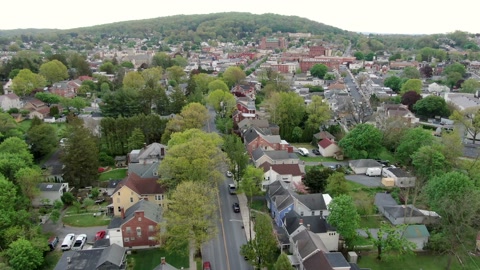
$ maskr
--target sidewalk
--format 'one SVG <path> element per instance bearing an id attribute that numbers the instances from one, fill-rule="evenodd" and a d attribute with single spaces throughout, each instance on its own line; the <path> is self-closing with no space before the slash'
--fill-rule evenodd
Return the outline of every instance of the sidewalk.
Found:
<path id="1" fill-rule="evenodd" d="M 253 231 L 253 223 L 250 221 L 249 223 L 249 211 L 247 197 L 243 194 L 237 194 L 238 199 L 240 208 L 240 212 L 241 214 L 247 241 L 247 242 L 250 241 L 250 226 L 252 226 L 251 228 L 252 228 L 251 234 L 252 238 L 255 238 L 255 232 Z"/>

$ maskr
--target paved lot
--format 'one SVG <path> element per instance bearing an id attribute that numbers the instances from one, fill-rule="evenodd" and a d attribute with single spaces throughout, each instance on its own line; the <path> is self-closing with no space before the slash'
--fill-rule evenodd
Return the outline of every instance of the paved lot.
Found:
<path id="1" fill-rule="evenodd" d="M 381 182 L 381 177 L 371 177 L 364 175 L 346 175 L 346 179 L 369 187 L 383 187 L 383 185 Z"/>

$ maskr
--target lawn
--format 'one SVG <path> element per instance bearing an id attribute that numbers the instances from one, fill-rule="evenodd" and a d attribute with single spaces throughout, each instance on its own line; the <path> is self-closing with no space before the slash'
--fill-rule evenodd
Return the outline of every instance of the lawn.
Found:
<path id="1" fill-rule="evenodd" d="M 133 270 L 155 269 L 154 268 L 161 263 L 161 257 L 165 257 L 166 262 L 179 269 L 184 268 L 189 268 L 189 260 L 188 255 L 186 256 L 168 252 L 164 249 L 160 248 L 153 248 L 155 249 L 139 250 L 134 250 L 131 255 L 128 256 L 130 262 L 134 265 Z"/>
<path id="2" fill-rule="evenodd" d="M 263 200 L 253 200 L 252 203 L 251 208 L 255 210 L 267 213 L 268 211 L 266 204 L 267 203 Z"/>
<path id="3" fill-rule="evenodd" d="M 128 169 L 121 168 L 123 169 L 114 169 L 100 174 L 99 179 L 99 181 L 107 181 L 111 179 L 122 179 L 126 177 Z"/>
<path id="4" fill-rule="evenodd" d="M 105 226 L 109 224 L 111 220 L 110 218 L 104 215 L 99 216 L 95 217 L 92 213 L 82 213 L 84 214 L 79 214 L 64 216 L 62 220 L 62 222 L 66 225 L 67 225 L 75 227 L 84 227 L 101 226 Z"/>
<path id="5" fill-rule="evenodd" d="M 360 220 L 360 228 L 380 228 L 382 221 L 386 221 L 384 220 L 386 219 L 381 216 L 362 216 Z"/>
<path id="6" fill-rule="evenodd" d="M 362 256 L 360 260 L 358 261 L 358 265 L 363 268 L 369 268 L 377 270 L 402 270 L 406 269 L 413 270 L 443 270 L 447 264 L 448 256 L 439 255 L 419 254 L 415 256 L 409 257 L 404 260 L 400 262 L 396 261 L 388 262 L 383 262 L 377 261 L 375 257 L 377 253 L 372 253 L 367 256 Z M 473 258 L 464 261 L 465 264 L 463 268 L 455 258 L 452 263 L 451 270 L 470 269 L 479 269 L 480 263 L 480 257 L 470 257 Z"/>

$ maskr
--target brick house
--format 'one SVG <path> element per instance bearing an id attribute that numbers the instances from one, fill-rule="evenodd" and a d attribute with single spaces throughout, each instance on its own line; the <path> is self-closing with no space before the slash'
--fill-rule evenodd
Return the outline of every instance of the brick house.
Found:
<path id="1" fill-rule="evenodd" d="M 251 154 L 255 150 L 258 148 L 262 148 L 265 152 L 266 151 L 284 150 L 290 153 L 293 153 L 293 147 L 285 141 L 281 139 L 280 135 L 271 135 L 257 134 L 259 135 L 254 137 L 250 140 L 245 141 L 247 152 Z M 251 137 L 246 137 L 249 139 Z"/>
<path id="2" fill-rule="evenodd" d="M 158 242 L 156 238 L 158 231 L 157 226 L 162 220 L 162 207 L 155 203 L 142 199 L 125 211 L 122 207 L 121 216 L 119 217 L 114 217 L 109 224 L 108 228 L 111 244 L 116 244 L 123 247 L 138 248 L 146 248 L 154 246 L 158 246 Z"/>
<path id="3" fill-rule="evenodd" d="M 282 37 L 276 38 L 270 38 L 262 37 L 261 42 L 260 40 L 259 48 L 263 50 L 268 49 L 282 49 L 287 48 L 287 44 L 286 40 Z"/>
<path id="4" fill-rule="evenodd" d="M 246 83 L 238 84 L 234 86 L 231 90 L 231 92 L 234 96 L 239 97 L 248 97 L 252 100 L 255 100 L 256 92 L 257 88 L 257 84 L 249 82 Z"/>

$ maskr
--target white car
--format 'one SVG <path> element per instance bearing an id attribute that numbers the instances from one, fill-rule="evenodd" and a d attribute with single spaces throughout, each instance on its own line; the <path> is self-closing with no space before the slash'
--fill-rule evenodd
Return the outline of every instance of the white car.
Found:
<path id="1" fill-rule="evenodd" d="M 71 249 L 75 239 L 75 234 L 71 233 L 69 234 L 67 234 L 64 239 L 61 246 L 62 251 L 66 251 Z"/>
<path id="2" fill-rule="evenodd" d="M 82 234 L 78 235 L 71 249 L 72 250 L 82 250 L 84 245 L 85 245 L 87 239 L 87 235 L 85 234 Z"/>
<path id="3" fill-rule="evenodd" d="M 232 172 L 228 171 L 226 173 L 227 178 L 228 177 L 232 177 L 233 176 Z"/>

